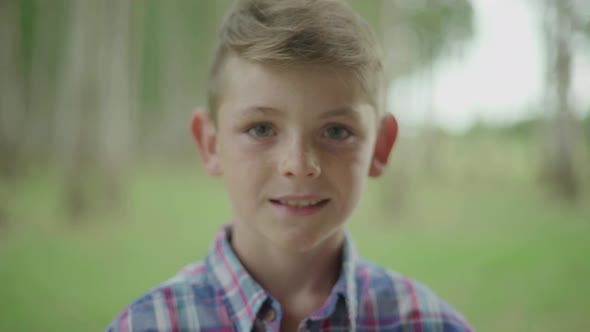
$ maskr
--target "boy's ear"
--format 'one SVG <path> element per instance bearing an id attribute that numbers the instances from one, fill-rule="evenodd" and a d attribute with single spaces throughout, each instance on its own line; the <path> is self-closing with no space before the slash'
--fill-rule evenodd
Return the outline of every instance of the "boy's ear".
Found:
<path id="1" fill-rule="evenodd" d="M 197 109 L 192 117 L 191 130 L 193 136 L 197 144 L 202 161 L 208 174 L 212 176 L 220 176 L 223 174 L 218 154 L 216 129 L 212 121 L 205 110 L 201 109 Z"/>
<path id="2" fill-rule="evenodd" d="M 392 148 L 397 138 L 398 132 L 398 123 L 394 116 L 390 113 L 386 113 L 381 122 L 375 145 L 375 148 L 369 171 L 369 176 L 373 177 L 377 177 L 383 174 L 386 165 L 387 165 Z"/>

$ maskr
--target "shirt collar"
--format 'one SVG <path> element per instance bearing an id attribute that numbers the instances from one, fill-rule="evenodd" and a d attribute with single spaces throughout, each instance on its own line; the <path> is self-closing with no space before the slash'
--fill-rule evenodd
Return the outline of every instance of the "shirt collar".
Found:
<path id="1" fill-rule="evenodd" d="M 207 269 L 211 272 L 216 289 L 222 293 L 229 318 L 239 331 L 244 332 L 251 331 L 257 316 L 264 304 L 270 297 L 264 290 L 247 272 L 235 254 L 230 244 L 231 230 L 231 225 L 225 225 L 219 231 L 206 259 Z M 356 250 L 348 232 L 346 232 L 343 254 L 341 273 L 332 291 L 326 306 L 314 314 L 311 318 L 329 317 L 336 309 L 339 300 L 344 298 L 350 326 L 355 326 L 357 314 L 355 270 L 356 272 L 356 262 L 358 258 Z"/>

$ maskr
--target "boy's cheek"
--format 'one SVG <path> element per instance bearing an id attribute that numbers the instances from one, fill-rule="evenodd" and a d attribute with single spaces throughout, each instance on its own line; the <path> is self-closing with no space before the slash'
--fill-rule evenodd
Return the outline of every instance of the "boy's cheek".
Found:
<path id="1" fill-rule="evenodd" d="M 356 148 L 339 148 L 325 149 L 322 155 L 325 163 L 333 164 L 351 169 L 363 168 L 370 164 L 370 160 L 372 157 L 372 153 L 364 148 L 354 147 Z"/>
<path id="2" fill-rule="evenodd" d="M 240 144 L 238 141 L 233 144 L 223 149 L 222 156 L 223 162 L 231 167 L 244 167 L 245 165 L 259 162 L 264 161 L 268 161 L 269 157 L 269 153 L 268 149 L 263 146 L 258 145 L 246 144 Z"/>

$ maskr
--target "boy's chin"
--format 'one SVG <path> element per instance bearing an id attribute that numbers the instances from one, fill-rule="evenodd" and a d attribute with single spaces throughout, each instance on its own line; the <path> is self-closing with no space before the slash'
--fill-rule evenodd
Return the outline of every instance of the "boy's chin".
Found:
<path id="1" fill-rule="evenodd" d="M 267 236 L 273 243 L 277 247 L 287 252 L 303 254 L 312 252 L 319 249 L 323 250 L 324 247 L 330 247 L 340 244 L 343 238 L 342 233 L 342 225 L 334 229 L 321 231 L 321 230 L 292 229 L 286 230 L 274 230 L 273 234 L 267 234 Z"/>

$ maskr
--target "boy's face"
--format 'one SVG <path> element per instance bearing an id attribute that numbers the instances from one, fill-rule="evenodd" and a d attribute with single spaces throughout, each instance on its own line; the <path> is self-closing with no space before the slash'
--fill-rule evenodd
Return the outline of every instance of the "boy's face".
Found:
<path id="1" fill-rule="evenodd" d="M 379 176 L 386 162 L 397 133 L 397 124 L 391 115 L 386 116 L 384 122 L 377 119 L 377 113 L 365 100 L 346 74 L 309 67 L 288 68 L 262 64 L 254 64 L 234 57 L 229 59 L 225 69 L 225 82 L 215 126 L 211 123 L 204 112 L 198 112 L 193 120 L 193 133 L 199 145 L 202 157 L 210 174 L 223 176 L 232 207 L 235 227 L 242 242 L 263 246 L 269 244 L 300 252 L 309 250 L 328 239 L 339 237 L 342 232 L 342 226 L 357 205 L 364 187 L 367 175 Z"/>

